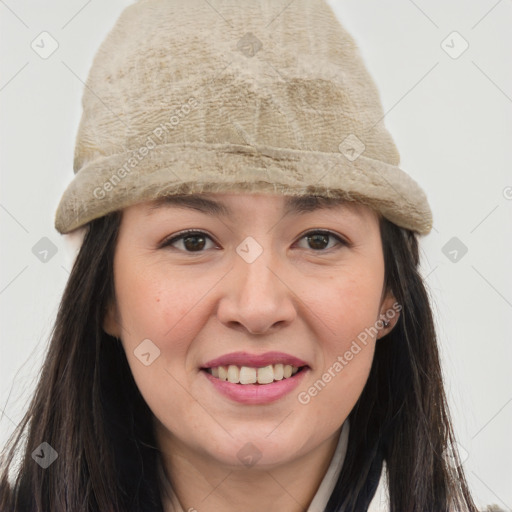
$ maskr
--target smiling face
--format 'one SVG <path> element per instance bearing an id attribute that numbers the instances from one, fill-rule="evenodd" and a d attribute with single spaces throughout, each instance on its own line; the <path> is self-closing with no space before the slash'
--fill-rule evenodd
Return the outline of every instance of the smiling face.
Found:
<path id="1" fill-rule="evenodd" d="M 399 315 L 388 316 L 391 324 L 385 329 L 379 321 L 393 307 L 394 297 L 383 295 L 384 263 L 377 213 L 363 205 L 347 201 L 330 207 L 302 201 L 298 208 L 283 195 L 218 193 L 198 196 L 215 201 L 206 213 L 205 204 L 161 201 L 141 203 L 124 209 L 114 259 L 115 300 L 105 318 L 104 329 L 121 340 L 137 386 L 154 415 L 158 440 L 165 453 L 181 453 L 226 466 L 242 466 L 246 454 L 258 460 L 260 467 L 276 467 L 313 452 L 337 433 L 362 392 L 370 370 L 376 339 L 392 329 Z M 186 229 L 195 231 L 181 237 Z"/>

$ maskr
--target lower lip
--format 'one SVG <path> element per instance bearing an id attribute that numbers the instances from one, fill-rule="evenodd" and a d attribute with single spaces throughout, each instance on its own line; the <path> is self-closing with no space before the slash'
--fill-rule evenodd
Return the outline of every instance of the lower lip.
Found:
<path id="1" fill-rule="evenodd" d="M 217 390 L 223 395 L 237 402 L 245 404 L 258 405 L 270 403 L 280 399 L 294 390 L 303 379 L 309 368 L 305 368 L 289 378 L 267 384 L 235 384 L 225 381 L 220 380 L 204 370 L 201 371 Z"/>

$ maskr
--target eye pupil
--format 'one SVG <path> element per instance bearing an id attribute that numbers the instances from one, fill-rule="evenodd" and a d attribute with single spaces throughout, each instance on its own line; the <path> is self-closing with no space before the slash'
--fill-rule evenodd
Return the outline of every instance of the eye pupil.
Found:
<path id="1" fill-rule="evenodd" d="M 202 249 L 204 245 L 205 237 L 200 235 L 190 235 L 183 238 L 183 240 L 184 244 L 188 251 L 189 250 L 193 250 L 198 248 L 198 244 L 197 243 L 193 244 L 189 244 L 186 242 L 192 239 L 198 239 L 202 240 L 203 246 L 199 242 L 199 249 Z"/>
<path id="2" fill-rule="evenodd" d="M 311 235 L 307 236 L 309 242 L 311 242 L 312 239 L 314 244 L 320 241 L 321 244 L 322 239 L 325 243 L 330 235 L 322 234 L 313 234 L 315 235 Z M 325 247 L 320 247 L 317 249 L 322 249 Z"/>

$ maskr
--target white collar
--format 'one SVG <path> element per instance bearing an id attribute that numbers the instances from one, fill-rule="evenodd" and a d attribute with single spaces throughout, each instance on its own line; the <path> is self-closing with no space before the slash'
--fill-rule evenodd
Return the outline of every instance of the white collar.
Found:
<path id="1" fill-rule="evenodd" d="M 344 462 L 348 444 L 349 428 L 349 421 L 347 417 L 344 423 L 340 434 L 337 446 L 325 475 L 307 511 L 308 512 L 324 512 L 326 506 L 334 488 L 342 468 Z"/>
<path id="2" fill-rule="evenodd" d="M 339 437 L 338 443 L 328 468 L 321 482 L 319 487 L 306 512 L 323 512 L 326 506 L 334 488 L 344 462 L 347 449 L 349 433 L 349 420 L 347 418 L 342 427 Z M 184 512 L 163 471 L 161 464 L 158 464 L 159 475 L 165 486 L 165 493 L 171 498 L 172 504 L 172 508 L 165 509 L 165 512 Z"/>

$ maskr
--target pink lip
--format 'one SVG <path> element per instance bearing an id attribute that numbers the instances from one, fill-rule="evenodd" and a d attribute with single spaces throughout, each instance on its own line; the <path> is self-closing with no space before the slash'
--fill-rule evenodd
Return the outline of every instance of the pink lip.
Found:
<path id="1" fill-rule="evenodd" d="M 285 364 L 297 367 L 308 366 L 306 362 L 298 358 L 288 354 L 280 352 L 268 352 L 258 355 L 245 352 L 234 352 L 219 357 L 205 363 L 201 368 L 208 368 L 233 365 L 239 366 L 258 367 L 264 367 L 273 364 Z"/>
<path id="2" fill-rule="evenodd" d="M 268 384 L 235 384 L 221 380 L 213 376 L 204 370 L 200 372 L 211 382 L 215 389 L 225 396 L 239 403 L 250 405 L 260 405 L 270 403 L 278 400 L 288 394 L 296 388 L 304 378 L 305 374 L 309 372 L 309 368 L 305 368 L 289 378 L 278 381 Z"/>

